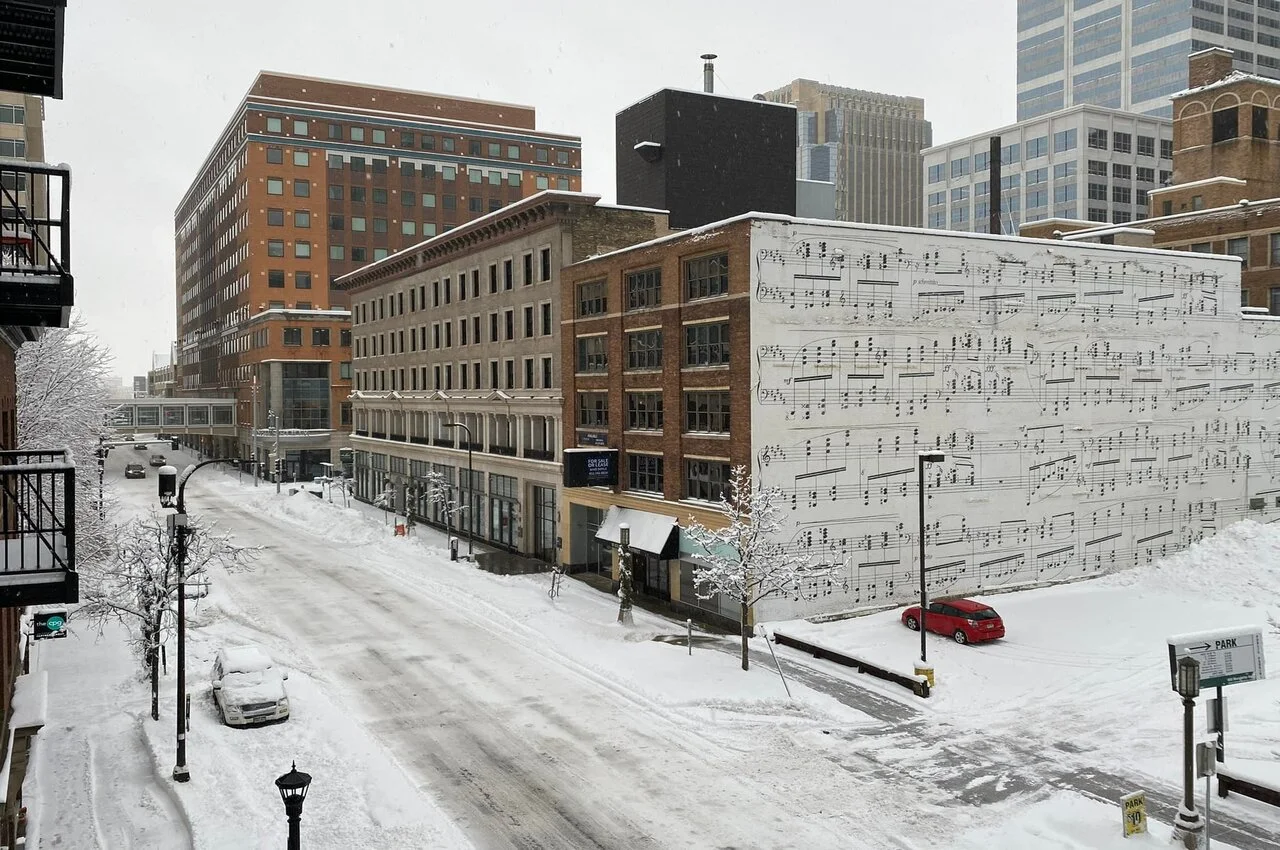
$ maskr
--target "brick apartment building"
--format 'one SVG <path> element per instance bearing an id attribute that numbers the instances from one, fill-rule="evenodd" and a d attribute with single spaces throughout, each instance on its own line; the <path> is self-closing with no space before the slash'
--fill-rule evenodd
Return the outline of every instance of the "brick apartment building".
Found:
<path id="1" fill-rule="evenodd" d="M 1056 219 L 1023 226 L 1021 235 L 1049 237 L 1058 232 L 1073 240 L 1150 246 L 1234 256 L 1242 261 L 1240 304 L 1252 311 L 1280 315 L 1280 143 L 1280 81 L 1233 70 L 1233 52 L 1217 47 L 1194 53 L 1189 60 L 1189 89 L 1173 96 L 1173 184 L 1148 193 L 1154 215 L 1121 228 L 1102 227 L 1074 220 Z"/>
<path id="2" fill-rule="evenodd" d="M 609 447 L 618 451 L 618 487 L 567 488 L 561 526 L 567 548 L 562 559 L 572 571 L 613 572 L 612 545 L 619 542 L 618 525 L 626 521 L 632 529 L 633 573 L 636 591 L 678 601 L 733 619 L 737 609 L 697 600 L 692 585 L 692 565 L 681 557 L 678 525 L 692 516 L 713 528 L 724 521 L 714 508 L 729 481 L 731 467 L 751 464 L 751 269 L 755 261 L 751 248 L 751 219 L 744 217 L 580 262 L 564 270 L 560 309 L 565 320 L 561 344 L 564 379 L 563 439 L 565 447 Z"/>
<path id="3" fill-rule="evenodd" d="M 262 71 L 237 107 L 176 210 L 175 225 L 178 348 L 174 379 L 178 393 L 203 397 L 234 396 L 238 401 L 238 437 L 200 439 L 205 453 L 249 457 L 254 422 L 263 447 L 268 428 L 278 424 L 286 477 L 320 475 L 323 462 L 335 462 L 350 429 L 351 356 L 349 314 L 345 293 L 331 285 L 339 276 L 544 189 L 580 189 L 580 139 L 536 130 L 533 108 Z"/>
<path id="4" fill-rule="evenodd" d="M 389 492 L 388 508 L 443 527 L 449 519 L 428 497 L 428 473 L 441 474 L 465 509 L 452 524 L 463 537 L 556 563 L 561 474 L 561 266 L 667 233 L 665 214 L 601 204 L 598 196 L 552 190 L 539 193 L 338 279 L 352 303 L 354 339 L 354 475 L 356 497 L 370 502 Z"/>

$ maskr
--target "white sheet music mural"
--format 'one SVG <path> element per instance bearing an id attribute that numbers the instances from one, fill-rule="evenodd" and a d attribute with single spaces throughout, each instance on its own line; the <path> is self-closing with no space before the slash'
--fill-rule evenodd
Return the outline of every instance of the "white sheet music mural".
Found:
<path id="1" fill-rule="evenodd" d="M 927 567 L 930 593 L 971 593 L 1002 586 L 1078 578 L 1159 558 L 1247 515 L 1264 521 L 1278 517 L 1277 453 L 1280 449 L 1280 320 L 1239 318 L 1239 272 L 1236 262 L 1171 253 L 759 220 L 753 229 L 753 447 L 758 480 L 784 489 L 794 518 L 794 544 L 842 568 L 813 603 L 770 602 L 761 615 L 773 619 L 911 600 L 918 591 L 917 451 L 941 449 L 947 461 L 927 467 Z"/>

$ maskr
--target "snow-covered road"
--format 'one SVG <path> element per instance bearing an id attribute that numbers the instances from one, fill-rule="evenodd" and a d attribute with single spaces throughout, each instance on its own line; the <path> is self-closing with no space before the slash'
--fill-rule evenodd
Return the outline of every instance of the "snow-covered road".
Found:
<path id="1" fill-rule="evenodd" d="M 360 545 L 335 546 L 330 540 L 291 533 L 283 544 L 280 526 L 216 486 L 197 492 L 203 511 L 236 528 L 239 543 L 271 546 L 268 567 L 232 577 L 228 591 L 247 617 L 267 630 L 284 630 L 316 663 L 315 675 L 339 689 L 345 703 L 416 781 L 422 783 L 478 847 L 502 847 L 837 846 L 853 824 L 835 812 L 805 812 L 809 806 L 840 798 L 831 787 L 845 781 L 797 762 L 784 771 L 809 783 L 809 787 L 779 787 L 773 778 L 783 752 L 769 752 L 770 776 L 758 770 L 769 742 L 746 730 L 734 740 L 712 740 L 653 700 L 555 652 L 522 625 L 459 588 L 418 576 L 409 583 Z"/>

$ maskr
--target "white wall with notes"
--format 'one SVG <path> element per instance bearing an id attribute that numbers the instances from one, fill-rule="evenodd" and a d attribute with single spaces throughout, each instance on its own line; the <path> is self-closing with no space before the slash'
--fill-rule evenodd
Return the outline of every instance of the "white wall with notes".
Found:
<path id="1" fill-rule="evenodd" d="M 753 222 L 752 437 L 756 480 L 786 493 L 793 544 L 838 567 L 836 580 L 815 586 L 813 601 L 767 600 L 757 616 L 778 619 L 908 602 L 919 597 L 917 452 L 942 451 L 947 460 L 926 466 L 926 571 L 930 594 L 977 594 L 994 588 L 1082 578 L 1160 558 L 1246 516 L 1265 521 L 1280 517 L 1280 319 L 1239 317 L 1240 271 L 1235 258 L 925 231 L 813 224 L 765 218 Z"/>

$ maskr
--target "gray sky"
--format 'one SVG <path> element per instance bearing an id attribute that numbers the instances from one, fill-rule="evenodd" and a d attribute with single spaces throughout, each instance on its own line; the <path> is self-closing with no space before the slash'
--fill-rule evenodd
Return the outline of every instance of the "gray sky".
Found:
<path id="1" fill-rule="evenodd" d="M 67 11 L 64 100 L 46 102 L 46 155 L 73 168 L 73 258 L 77 306 L 116 356 L 119 375 L 145 374 L 153 352 L 165 352 L 175 333 L 173 239 L 173 210 L 233 109 L 261 69 L 520 103 L 536 106 L 538 128 L 583 137 L 584 190 L 614 199 L 613 124 L 616 111 L 663 87 L 701 88 L 701 52 L 717 52 L 717 92 L 746 97 L 802 77 L 845 86 L 924 98 L 936 143 L 990 129 L 1015 120 L 1015 0 L 893 0 L 884 3 L 865 0 L 651 0 L 642 3 L 607 0 L 498 0 L 456 5 L 407 0 L 216 0 L 70 0 Z"/>

